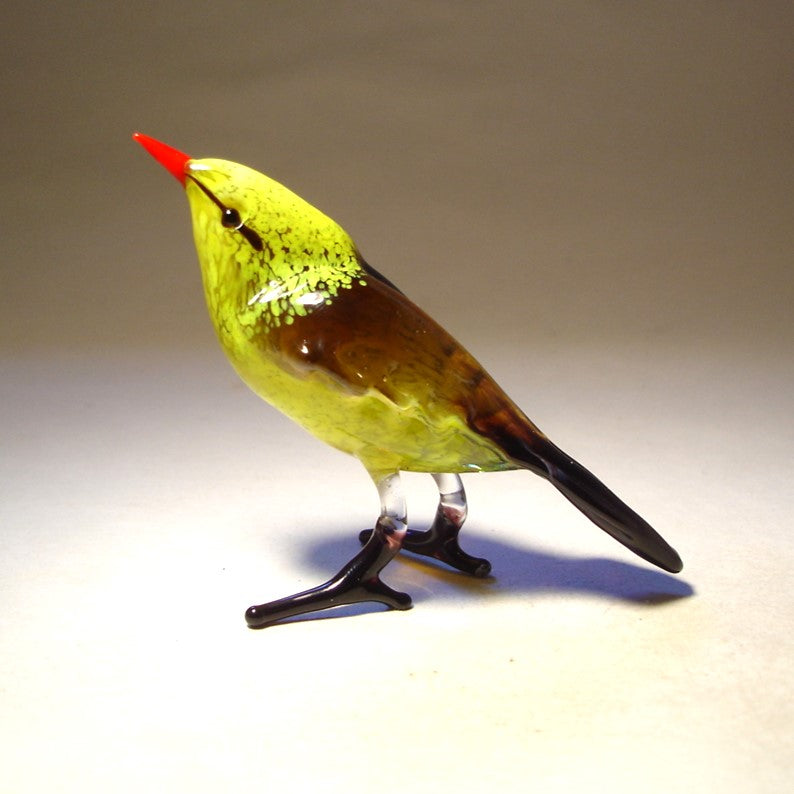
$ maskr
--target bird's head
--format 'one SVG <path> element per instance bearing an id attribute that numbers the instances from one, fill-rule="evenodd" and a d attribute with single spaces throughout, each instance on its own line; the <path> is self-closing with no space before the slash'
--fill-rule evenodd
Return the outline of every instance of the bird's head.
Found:
<path id="1" fill-rule="evenodd" d="M 206 285 L 235 282 L 257 291 L 265 280 L 292 281 L 299 272 L 307 289 L 315 289 L 317 283 L 332 284 L 340 278 L 347 279 L 361 268 L 354 243 L 338 224 L 282 185 L 254 169 L 230 161 L 218 159 L 195 159 L 149 136 L 136 132 L 133 137 L 184 186 L 190 204 L 195 242 Z"/>

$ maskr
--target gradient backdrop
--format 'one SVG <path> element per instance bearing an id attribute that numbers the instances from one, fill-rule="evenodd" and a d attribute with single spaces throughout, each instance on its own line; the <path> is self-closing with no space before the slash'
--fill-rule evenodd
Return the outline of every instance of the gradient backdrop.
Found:
<path id="1" fill-rule="evenodd" d="M 790 591 L 793 380 L 794 5 L 783 2 L 167 2 L 42 4 L 10 1 L 0 29 L 3 168 L 0 303 L 0 530 L 3 613 L 0 617 L 0 758 L 12 791 L 72 791 L 348 791 L 351 776 L 381 781 L 382 790 L 474 790 L 486 779 L 504 791 L 636 790 L 651 791 L 779 791 L 794 771 L 790 669 L 794 607 Z M 137 129 L 190 153 L 242 161 L 285 183 L 345 226 L 367 258 L 474 351 L 538 423 L 658 525 L 685 559 L 682 579 L 655 574 L 586 525 L 541 484 L 512 477 L 473 480 L 472 545 L 503 565 L 490 591 L 412 563 L 398 563 L 392 580 L 417 595 L 417 609 L 403 615 L 368 614 L 254 633 L 241 624 L 245 605 L 320 581 L 349 556 L 349 541 L 376 510 L 375 494 L 357 464 L 315 444 L 248 395 L 222 359 L 206 316 L 184 198 L 178 186 L 129 137 Z"/>

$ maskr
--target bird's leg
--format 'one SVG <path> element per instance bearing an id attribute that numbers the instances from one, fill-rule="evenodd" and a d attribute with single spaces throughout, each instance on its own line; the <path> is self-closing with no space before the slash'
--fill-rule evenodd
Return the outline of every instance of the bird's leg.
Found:
<path id="1" fill-rule="evenodd" d="M 434 474 L 433 477 L 439 490 L 439 502 L 435 518 L 430 528 L 424 531 L 408 530 L 403 545 L 403 549 L 439 560 L 458 570 L 481 578 L 490 575 L 492 565 L 485 559 L 473 557 L 461 549 L 458 542 L 458 535 L 467 515 L 467 505 L 465 493 L 461 479 L 457 474 Z M 372 535 L 373 530 L 366 530 L 359 535 L 362 543 L 368 541 Z"/>
<path id="2" fill-rule="evenodd" d="M 375 477 L 381 502 L 381 513 L 374 530 L 361 551 L 352 559 L 329 581 L 312 589 L 271 602 L 249 608 L 245 615 L 248 626 L 252 628 L 260 628 L 293 616 L 361 602 L 380 602 L 394 609 L 406 610 L 412 606 L 410 595 L 391 589 L 379 579 L 380 570 L 399 552 L 406 534 L 406 517 L 405 502 L 399 482 L 399 473 L 392 473 L 381 477 Z"/>
<path id="3" fill-rule="evenodd" d="M 409 532 L 403 545 L 405 549 L 421 555 L 432 557 L 458 570 L 479 577 L 487 577 L 491 571 L 491 564 L 485 559 L 473 557 L 461 549 L 458 540 L 458 535 L 467 515 L 467 505 L 465 493 L 461 479 L 457 474 L 439 474 L 433 473 L 433 477 L 439 490 L 439 502 L 435 518 L 430 528 L 424 531 Z"/>

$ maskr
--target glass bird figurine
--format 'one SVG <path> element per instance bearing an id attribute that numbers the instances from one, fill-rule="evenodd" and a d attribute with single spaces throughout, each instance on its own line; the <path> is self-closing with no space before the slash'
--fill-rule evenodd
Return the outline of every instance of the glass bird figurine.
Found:
<path id="1" fill-rule="evenodd" d="M 380 572 L 401 549 L 428 556 L 474 576 L 486 577 L 492 568 L 487 560 L 468 555 L 457 539 L 468 510 L 460 474 L 526 469 L 548 480 L 592 522 L 642 558 L 670 572 L 680 572 L 683 563 L 674 549 L 644 520 L 582 466 L 552 443 L 525 415 L 467 351 L 399 289 L 364 260 L 351 238 L 339 225 L 280 184 L 243 165 L 219 159 L 196 159 L 138 132 L 133 136 L 186 189 L 208 310 L 221 345 L 240 377 L 255 393 L 329 445 L 359 458 L 378 489 L 381 511 L 373 530 L 361 532 L 362 549 L 332 579 L 312 589 L 247 609 L 245 618 L 255 629 L 301 614 L 369 600 L 400 610 L 411 607 L 411 597 L 383 583 Z M 407 529 L 405 502 L 399 479 L 401 471 L 430 473 L 440 493 L 436 517 L 428 530 Z"/>

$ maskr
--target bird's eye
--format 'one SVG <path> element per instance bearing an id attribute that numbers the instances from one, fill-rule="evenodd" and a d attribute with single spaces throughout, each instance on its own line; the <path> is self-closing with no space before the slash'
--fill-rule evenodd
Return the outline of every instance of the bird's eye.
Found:
<path id="1" fill-rule="evenodd" d="M 237 210 L 230 208 L 223 208 L 221 215 L 221 223 L 223 227 L 238 230 L 242 235 L 256 251 L 263 251 L 263 245 L 261 237 L 255 232 L 244 224 Z"/>
<path id="2" fill-rule="evenodd" d="M 221 221 L 222 227 L 239 229 L 242 225 L 242 221 L 238 211 L 234 209 L 225 208 L 222 210 Z"/>

